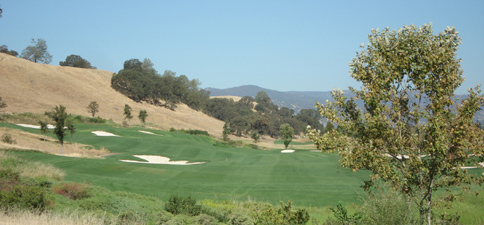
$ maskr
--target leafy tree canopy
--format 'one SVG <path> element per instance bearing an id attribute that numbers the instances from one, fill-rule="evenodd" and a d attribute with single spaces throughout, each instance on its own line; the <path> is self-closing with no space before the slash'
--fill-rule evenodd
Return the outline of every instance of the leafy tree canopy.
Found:
<path id="1" fill-rule="evenodd" d="M 61 66 L 68 66 L 82 68 L 90 68 L 95 69 L 95 67 L 91 66 L 90 62 L 89 62 L 78 55 L 72 55 L 74 54 L 67 56 L 65 61 L 60 61 L 59 64 Z"/>
<path id="2" fill-rule="evenodd" d="M 457 102 L 453 99 L 455 90 L 463 81 L 460 65 L 461 60 L 456 58 L 456 52 L 461 41 L 455 28 L 449 27 L 439 34 L 434 34 L 431 25 L 415 26 L 406 26 L 396 31 L 387 28 L 381 31 L 373 29 L 369 37 L 369 42 L 356 56 L 350 64 L 350 73 L 353 78 L 362 83 L 362 90 L 350 89 L 357 96 L 353 98 L 346 98 L 342 92 L 337 90 L 332 93 L 334 101 L 318 105 L 318 109 L 324 117 L 338 125 L 338 130 L 323 134 L 311 129 L 309 136 L 321 150 L 337 150 L 342 158 L 342 166 L 355 170 L 366 169 L 373 173 L 366 185 L 368 189 L 374 180 L 381 179 L 388 182 L 403 193 L 415 197 L 421 217 L 431 224 L 432 220 L 432 208 L 435 202 L 433 193 L 439 189 L 469 183 L 473 181 L 482 182 L 483 176 L 469 173 L 463 166 L 484 161 L 483 132 L 475 126 L 474 115 L 484 104 L 484 99 L 478 87 L 469 90 L 469 96 L 461 102 Z M 364 108 L 358 108 L 354 102 L 358 99 L 364 101 Z"/>
<path id="3" fill-rule="evenodd" d="M 0 51 L 1 53 L 5 53 L 16 57 L 18 56 L 18 52 L 13 50 L 8 50 L 8 46 L 4 45 L 1 45 L 0 47 Z"/>
<path id="4" fill-rule="evenodd" d="M 31 41 L 32 45 L 25 48 L 22 52 L 21 57 L 23 58 L 37 63 L 38 62 L 48 64 L 52 61 L 52 55 L 50 55 L 47 49 L 47 45 L 45 40 L 41 38 L 36 41 L 33 38 Z"/>

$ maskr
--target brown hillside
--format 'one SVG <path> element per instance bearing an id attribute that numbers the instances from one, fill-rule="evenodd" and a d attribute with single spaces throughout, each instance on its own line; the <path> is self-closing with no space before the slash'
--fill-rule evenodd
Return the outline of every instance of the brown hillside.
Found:
<path id="1" fill-rule="evenodd" d="M 204 130 L 215 136 L 222 136 L 223 122 L 191 109 L 185 105 L 179 104 L 175 111 L 143 103 L 137 103 L 121 94 L 110 87 L 113 73 L 108 71 L 57 66 L 34 63 L 23 59 L 0 53 L 0 95 L 8 106 L 2 110 L 6 112 L 28 112 L 41 113 L 52 110 L 57 104 L 66 106 L 68 113 L 90 116 L 87 111 L 87 107 L 91 101 L 97 101 L 100 106 L 96 116 L 112 120 L 117 123 L 121 123 L 124 118 L 123 111 L 125 103 L 132 107 L 134 118 L 128 123 L 133 124 L 140 124 L 137 116 L 140 109 L 145 109 L 148 114 L 147 123 L 152 124 L 156 127 L 163 129 L 191 129 Z"/>

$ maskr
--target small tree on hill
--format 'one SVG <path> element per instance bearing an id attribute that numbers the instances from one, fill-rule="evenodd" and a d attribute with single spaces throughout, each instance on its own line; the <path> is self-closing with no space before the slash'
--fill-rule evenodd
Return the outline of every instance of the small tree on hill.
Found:
<path id="1" fill-rule="evenodd" d="M 131 116 L 132 108 L 127 104 L 125 104 L 124 111 L 125 119 L 128 119 L 129 120 L 133 118 L 132 114 Z"/>
<path id="2" fill-rule="evenodd" d="M 223 132 L 223 140 L 226 142 L 230 140 L 229 136 L 227 136 L 231 133 L 231 129 L 230 126 L 228 122 L 226 122 L 224 123 Z"/>
<path id="3" fill-rule="evenodd" d="M 286 149 L 292 140 L 294 132 L 294 129 L 287 123 L 280 125 L 280 131 L 279 131 L 284 144 Z"/>
<path id="4" fill-rule="evenodd" d="M 60 61 L 59 64 L 61 66 L 68 66 L 73 67 L 95 69 L 95 67 L 91 66 L 90 62 L 78 55 L 72 55 L 74 54 L 67 56 L 65 61 Z"/>
<path id="5" fill-rule="evenodd" d="M 18 52 L 13 50 L 8 50 L 8 46 L 4 45 L 0 46 L 0 51 L 1 53 L 5 53 L 16 57 L 18 56 Z"/>
<path id="6" fill-rule="evenodd" d="M 28 60 L 35 62 L 39 62 L 43 63 L 48 64 L 52 61 L 52 57 L 47 50 L 47 45 L 45 40 L 40 38 L 36 42 L 33 38 L 32 41 L 32 45 L 25 48 L 22 52 L 21 57 Z"/>
<path id="7" fill-rule="evenodd" d="M 95 115 L 98 111 L 99 113 L 99 103 L 98 105 L 97 101 L 92 101 L 88 106 L 87 108 L 89 113 L 91 113 L 92 117 L 95 117 Z"/>
<path id="8" fill-rule="evenodd" d="M 145 121 L 148 116 L 147 111 L 145 110 L 140 110 L 139 113 L 138 117 L 142 123 L 145 123 Z"/>
<path id="9" fill-rule="evenodd" d="M 54 133 L 57 137 L 61 145 L 61 155 L 63 152 L 63 148 L 65 133 L 70 130 L 71 135 L 75 132 L 75 128 L 68 114 L 67 114 L 65 106 L 61 105 L 58 106 L 56 106 L 52 114 L 52 118 L 55 122 L 55 126 L 53 131 Z"/>
<path id="10" fill-rule="evenodd" d="M 366 169 L 374 173 L 364 185 L 369 188 L 374 180 L 381 179 L 390 183 L 396 189 L 409 196 L 414 196 L 422 220 L 432 224 L 432 212 L 435 202 L 434 194 L 437 190 L 469 183 L 473 181 L 482 182 L 483 175 L 468 172 L 463 166 L 470 163 L 476 164 L 484 161 L 483 131 L 477 128 L 474 122 L 474 115 L 484 104 L 484 99 L 478 87 L 469 90 L 469 96 L 459 103 L 454 100 L 454 92 L 463 81 L 460 65 L 461 60 L 456 58 L 456 52 L 461 41 L 456 30 L 449 27 L 441 33 L 434 35 L 430 24 L 418 28 L 412 25 L 396 31 L 391 31 L 387 28 L 382 31 L 372 30 L 367 48 L 362 50 L 350 64 L 351 76 L 362 83 L 362 90 L 349 89 L 357 96 L 349 99 L 340 91 L 333 91 L 334 102 L 318 105 L 319 110 L 324 117 L 338 125 L 338 129 L 323 135 L 313 130 L 308 135 L 321 150 L 337 150 L 342 158 L 342 167 L 349 167 L 353 170 Z M 358 108 L 355 102 L 358 99 L 364 102 L 364 108 Z"/>

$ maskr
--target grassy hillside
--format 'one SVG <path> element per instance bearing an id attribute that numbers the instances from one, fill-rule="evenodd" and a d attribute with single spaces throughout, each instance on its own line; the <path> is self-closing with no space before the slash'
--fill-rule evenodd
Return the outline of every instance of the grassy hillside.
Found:
<path id="1" fill-rule="evenodd" d="M 23 59 L 0 53 L 0 95 L 7 104 L 7 108 L 1 109 L 6 113 L 13 113 L 24 112 L 43 113 L 51 110 L 57 105 L 61 104 L 67 107 L 68 113 L 88 116 L 87 107 L 91 101 L 97 101 L 100 106 L 98 115 L 103 118 L 110 119 L 117 123 L 121 123 L 124 119 L 123 110 L 126 103 L 132 107 L 135 118 L 131 120 L 129 124 L 139 124 L 137 117 L 139 110 L 144 109 L 148 114 L 147 123 L 155 127 L 167 130 L 172 127 L 178 129 L 194 129 L 208 131 L 211 135 L 222 136 L 223 122 L 191 109 L 185 105 L 178 105 L 176 111 L 141 103 L 136 103 L 110 87 L 111 83 L 112 72 L 100 70 L 55 66 L 35 63 Z"/>

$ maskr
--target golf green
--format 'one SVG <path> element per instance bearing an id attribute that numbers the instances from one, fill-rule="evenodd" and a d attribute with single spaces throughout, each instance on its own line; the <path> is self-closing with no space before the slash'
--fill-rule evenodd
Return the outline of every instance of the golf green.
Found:
<path id="1" fill-rule="evenodd" d="M 49 163 L 64 170 L 66 175 L 64 180 L 89 183 L 117 191 L 126 191 L 168 199 L 171 194 L 190 195 L 200 199 L 232 200 L 247 201 L 245 200 L 265 201 L 276 204 L 280 201 L 292 201 L 299 206 L 333 206 L 340 202 L 345 203 L 357 202 L 357 192 L 361 191 L 360 186 L 370 173 L 366 171 L 354 172 L 340 167 L 339 158 L 336 154 L 324 154 L 307 150 L 297 150 L 293 153 L 281 153 L 281 150 L 260 150 L 245 148 L 231 148 L 214 146 L 214 142 L 210 137 L 189 135 L 181 132 L 169 132 L 146 129 L 138 127 L 124 128 L 107 125 L 92 125 L 78 124 L 72 141 L 92 145 L 97 148 L 104 147 L 117 154 L 107 156 L 103 159 L 91 159 L 66 157 L 33 152 L 19 152 L 18 154 L 30 159 Z M 172 160 L 186 160 L 190 162 L 205 162 L 197 165 L 169 165 L 122 162 L 122 159 L 144 161 L 132 155 L 155 155 L 168 157 Z M 97 136 L 91 131 L 104 131 L 120 136 Z M 40 131 L 30 128 L 21 128 L 14 125 L 12 127 L 35 133 Z M 140 130 L 151 132 L 155 134 L 140 133 Z"/>

